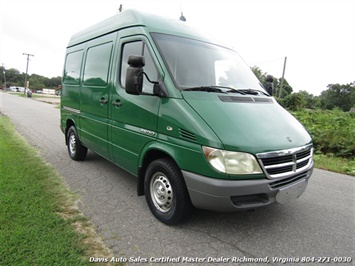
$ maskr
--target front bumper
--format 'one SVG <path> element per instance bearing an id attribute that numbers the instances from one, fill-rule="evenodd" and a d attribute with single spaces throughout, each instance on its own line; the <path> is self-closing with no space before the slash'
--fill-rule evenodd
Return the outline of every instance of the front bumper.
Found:
<path id="1" fill-rule="evenodd" d="M 313 161 L 307 170 L 290 177 L 277 179 L 241 180 L 223 180 L 211 178 L 185 171 L 182 171 L 192 203 L 196 208 L 224 212 L 231 212 L 241 210 L 253 209 L 271 204 L 276 202 L 285 203 L 299 197 L 304 191 L 310 177 L 313 171 Z"/>

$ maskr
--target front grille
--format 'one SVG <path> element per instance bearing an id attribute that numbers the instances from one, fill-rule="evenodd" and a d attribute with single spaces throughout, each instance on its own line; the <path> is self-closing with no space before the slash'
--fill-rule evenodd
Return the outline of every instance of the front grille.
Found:
<path id="1" fill-rule="evenodd" d="M 268 178 L 275 178 L 288 177 L 294 175 L 299 172 L 303 171 L 310 167 L 312 160 L 313 150 L 312 145 L 308 145 L 303 147 L 287 150 L 278 151 L 274 152 L 262 153 L 257 154 L 257 157 L 266 174 Z"/>
<path id="2" fill-rule="evenodd" d="M 305 172 L 298 175 L 292 177 L 279 180 L 276 181 L 269 184 L 270 188 L 275 189 L 286 186 L 299 180 L 309 177 L 310 173 L 309 172 Z"/>

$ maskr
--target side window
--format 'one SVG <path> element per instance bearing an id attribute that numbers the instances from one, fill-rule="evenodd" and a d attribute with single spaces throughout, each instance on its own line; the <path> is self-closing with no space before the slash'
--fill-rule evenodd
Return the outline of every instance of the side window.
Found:
<path id="1" fill-rule="evenodd" d="M 129 55 L 142 55 L 143 46 L 143 42 L 139 41 L 135 42 L 133 42 L 124 44 L 123 49 L 121 60 L 121 67 L 120 82 L 123 88 L 125 87 L 126 74 L 128 66 L 128 59 Z"/>
<path id="2" fill-rule="evenodd" d="M 145 62 L 144 71 L 152 81 L 158 81 L 158 73 L 152 57 L 150 53 L 148 48 L 144 42 L 140 41 L 135 42 L 125 43 L 123 47 L 121 66 L 120 81 L 122 87 L 126 87 L 125 86 L 126 73 L 128 66 L 127 62 L 130 55 L 141 55 L 145 57 Z M 143 92 L 149 93 L 153 93 L 153 85 L 147 80 L 144 75 L 143 86 Z"/>
<path id="3" fill-rule="evenodd" d="M 78 51 L 67 54 L 66 61 L 64 69 L 64 73 L 63 82 L 65 84 L 79 84 L 80 78 L 80 72 L 82 59 L 83 51 L 81 50 L 79 51 Z"/>
<path id="4" fill-rule="evenodd" d="M 90 47 L 87 53 L 85 65 L 84 80 L 84 85 L 91 86 L 91 85 L 100 86 L 106 86 L 108 80 L 109 66 L 111 57 L 112 43 L 107 43 L 96 46 Z"/>

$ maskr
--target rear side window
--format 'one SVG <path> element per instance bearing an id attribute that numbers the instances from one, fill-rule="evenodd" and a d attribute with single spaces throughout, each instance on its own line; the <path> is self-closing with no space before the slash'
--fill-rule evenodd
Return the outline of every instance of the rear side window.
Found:
<path id="1" fill-rule="evenodd" d="M 81 51 L 78 51 L 67 54 L 65 66 L 64 70 L 63 83 L 66 84 L 79 84 L 80 79 L 81 61 L 82 63 L 83 50 L 79 50 Z"/>
<path id="2" fill-rule="evenodd" d="M 124 43 L 123 48 L 121 65 L 120 82 L 122 87 L 125 87 L 126 73 L 128 66 L 128 57 L 131 55 L 139 55 L 145 57 L 145 62 L 144 71 L 152 81 L 158 81 L 158 73 L 155 64 L 146 44 L 142 41 L 136 41 L 134 42 Z M 153 93 L 153 85 L 147 80 L 144 75 L 143 88 L 143 92 L 149 93 Z"/>
<path id="3" fill-rule="evenodd" d="M 112 48 L 112 44 L 111 42 L 88 48 L 85 65 L 84 80 L 84 85 L 91 86 L 106 86 L 108 82 L 109 65 L 110 63 Z"/>

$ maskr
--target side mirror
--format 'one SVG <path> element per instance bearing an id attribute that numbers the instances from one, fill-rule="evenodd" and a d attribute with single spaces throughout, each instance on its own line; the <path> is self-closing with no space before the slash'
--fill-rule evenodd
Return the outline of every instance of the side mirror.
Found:
<path id="1" fill-rule="evenodd" d="M 271 97 L 273 93 L 273 81 L 274 79 L 272 75 L 267 75 L 266 79 L 265 80 L 266 84 L 265 82 L 265 88 Z"/>
<path id="2" fill-rule="evenodd" d="M 145 64 L 145 60 L 143 56 L 140 56 L 130 55 L 128 59 L 128 61 L 129 67 L 127 68 L 125 85 L 125 89 L 128 94 L 140 95 L 142 93 L 143 83 L 143 68 Z"/>
<path id="3" fill-rule="evenodd" d="M 163 82 L 156 82 L 155 84 L 154 82 L 153 91 L 153 95 L 155 95 L 161 97 L 168 97 L 167 89 L 166 88 Z"/>
<path id="4" fill-rule="evenodd" d="M 267 81 L 265 82 L 269 82 L 272 83 L 274 79 L 272 75 L 267 75 L 265 80 Z"/>

